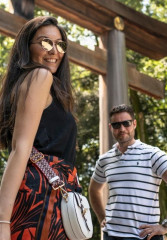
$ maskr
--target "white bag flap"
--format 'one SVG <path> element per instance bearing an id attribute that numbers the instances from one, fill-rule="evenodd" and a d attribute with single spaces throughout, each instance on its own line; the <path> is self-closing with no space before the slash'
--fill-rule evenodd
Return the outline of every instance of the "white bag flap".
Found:
<path id="1" fill-rule="evenodd" d="M 81 208 L 82 207 L 88 209 L 90 208 L 87 198 L 80 194 L 75 192 L 74 195 L 76 199 L 77 205 Z"/>

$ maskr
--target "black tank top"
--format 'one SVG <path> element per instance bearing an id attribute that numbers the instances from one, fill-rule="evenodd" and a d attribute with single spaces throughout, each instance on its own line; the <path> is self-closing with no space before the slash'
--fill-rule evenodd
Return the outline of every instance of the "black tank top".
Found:
<path id="1" fill-rule="evenodd" d="M 75 164 L 75 160 L 76 140 L 76 136 L 77 132 L 76 123 L 74 118 L 70 112 L 66 112 L 58 101 L 57 99 L 54 99 L 50 105 L 50 106 L 45 109 L 42 115 L 38 130 L 34 141 L 34 146 L 40 151 L 45 154 L 49 155 L 53 155 L 62 158 L 69 163 L 73 165 Z"/>

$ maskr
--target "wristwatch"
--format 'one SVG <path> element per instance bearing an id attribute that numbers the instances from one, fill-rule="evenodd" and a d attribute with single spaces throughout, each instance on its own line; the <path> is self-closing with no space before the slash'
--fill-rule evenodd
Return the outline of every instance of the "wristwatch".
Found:
<path id="1" fill-rule="evenodd" d="M 166 228 L 167 228 L 167 219 L 165 219 L 163 220 L 161 225 Z"/>

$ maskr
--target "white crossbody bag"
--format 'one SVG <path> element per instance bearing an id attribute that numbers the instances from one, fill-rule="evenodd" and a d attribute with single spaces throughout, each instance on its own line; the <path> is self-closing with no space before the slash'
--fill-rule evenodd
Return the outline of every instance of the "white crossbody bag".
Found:
<path id="1" fill-rule="evenodd" d="M 70 240 L 79 240 L 90 239 L 92 236 L 93 232 L 93 228 L 90 210 L 90 207 L 87 198 L 79 193 L 75 192 L 68 192 L 66 197 L 63 197 L 61 203 L 61 209 L 63 224 L 66 234 Z"/>
<path id="2" fill-rule="evenodd" d="M 89 203 L 86 197 L 81 194 L 77 192 L 67 192 L 64 187 L 64 183 L 55 173 L 47 161 L 44 157 L 44 155 L 35 148 L 33 147 L 30 157 L 30 159 L 41 171 L 52 186 L 54 190 L 60 189 L 62 195 L 61 206 L 61 210 L 62 218 L 64 229 L 68 238 L 71 240 L 80 240 L 89 239 L 92 237 L 93 233 L 93 228 L 91 216 Z"/>

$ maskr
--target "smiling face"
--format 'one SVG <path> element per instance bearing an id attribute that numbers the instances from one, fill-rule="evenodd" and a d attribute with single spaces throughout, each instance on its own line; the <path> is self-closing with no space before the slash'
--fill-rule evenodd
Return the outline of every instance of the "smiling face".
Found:
<path id="1" fill-rule="evenodd" d="M 59 30 L 56 26 L 52 25 L 47 25 L 49 26 L 42 26 L 42 27 L 38 29 L 31 42 L 33 43 L 31 44 L 30 45 L 30 52 L 31 60 L 36 63 L 38 63 L 45 66 L 49 68 L 52 73 L 55 73 L 57 70 L 63 58 L 64 54 L 65 53 L 59 53 L 56 46 L 54 45 L 53 49 L 52 49 L 49 51 L 44 50 L 39 42 L 45 38 L 49 38 L 50 39 L 54 42 L 57 42 L 58 40 L 62 40 L 62 38 L 61 34 Z"/>
<path id="2" fill-rule="evenodd" d="M 116 129 L 114 129 L 110 124 L 110 128 L 111 130 L 113 135 L 118 142 L 119 143 L 121 144 L 128 143 L 128 145 L 132 145 L 135 140 L 134 139 L 136 125 L 136 121 L 135 119 L 133 120 L 130 114 L 126 112 L 123 112 L 119 113 L 115 113 L 111 118 L 111 123 L 119 122 L 123 122 L 128 120 L 132 120 L 132 124 L 128 127 L 124 127 L 122 123 L 120 126 L 120 128 Z"/>

